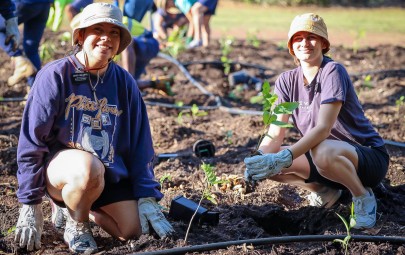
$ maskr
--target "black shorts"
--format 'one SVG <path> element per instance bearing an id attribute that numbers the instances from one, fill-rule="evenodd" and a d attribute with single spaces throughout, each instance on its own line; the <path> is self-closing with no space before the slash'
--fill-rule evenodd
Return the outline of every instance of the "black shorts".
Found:
<path id="1" fill-rule="evenodd" d="M 355 147 L 358 157 L 358 169 L 357 173 L 360 180 L 365 187 L 370 187 L 372 188 L 376 186 L 382 181 L 386 174 L 388 170 L 389 162 L 389 156 L 385 146 L 375 147 L 368 147 L 355 144 L 351 144 Z M 305 182 L 307 183 L 316 182 L 329 187 L 336 189 L 347 189 L 344 185 L 330 180 L 320 175 L 317 169 L 312 160 L 312 158 L 309 152 L 304 155 L 306 155 L 310 165 L 310 174 L 309 178 Z"/>
<path id="2" fill-rule="evenodd" d="M 105 182 L 105 186 L 101 194 L 97 200 L 91 205 L 91 210 L 94 210 L 106 205 L 111 204 L 117 202 L 131 200 L 135 200 L 132 190 L 131 185 L 129 180 L 122 180 L 117 183 L 111 183 L 107 181 Z M 66 207 L 63 201 L 58 201 L 54 200 L 47 194 L 48 197 L 53 200 L 54 203 L 61 207 Z"/>

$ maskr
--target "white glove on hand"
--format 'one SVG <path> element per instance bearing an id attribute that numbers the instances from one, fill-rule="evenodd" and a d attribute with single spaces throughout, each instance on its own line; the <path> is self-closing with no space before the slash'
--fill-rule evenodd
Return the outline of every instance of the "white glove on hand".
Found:
<path id="1" fill-rule="evenodd" d="M 15 234 L 15 242 L 22 248 L 26 247 L 28 251 L 32 251 L 35 245 L 35 249 L 39 249 L 41 246 L 41 235 L 42 235 L 44 219 L 43 220 L 42 204 L 33 205 L 29 205 L 23 204 L 24 205 L 20 208 L 20 212 L 16 227 Z"/>
<path id="2" fill-rule="evenodd" d="M 245 166 L 246 164 L 245 178 L 247 181 L 251 180 L 255 180 L 255 181 L 270 177 L 275 175 L 279 173 L 284 168 L 288 168 L 292 163 L 292 154 L 290 150 L 286 149 L 276 153 L 272 153 L 250 157 L 244 159 Z"/>
<path id="3" fill-rule="evenodd" d="M 157 203 L 155 198 L 150 197 L 148 198 L 140 198 L 138 202 L 138 207 L 140 220 L 142 228 L 142 234 L 149 234 L 149 221 L 153 228 L 160 237 L 160 238 L 164 238 L 171 235 L 174 231 L 174 230 L 161 211 Z"/>
<path id="4" fill-rule="evenodd" d="M 6 25 L 6 37 L 5 44 L 8 45 L 11 41 L 13 51 L 17 50 L 19 43 L 20 35 L 18 27 L 18 20 L 16 16 L 5 21 Z"/>

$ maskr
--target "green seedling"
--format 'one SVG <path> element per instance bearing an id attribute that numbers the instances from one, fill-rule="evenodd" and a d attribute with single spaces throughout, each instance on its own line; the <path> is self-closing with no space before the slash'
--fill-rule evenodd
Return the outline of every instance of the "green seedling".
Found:
<path id="1" fill-rule="evenodd" d="M 374 87 L 374 85 L 372 83 L 372 79 L 371 75 L 368 75 L 364 78 L 363 82 L 363 86 L 369 88 L 369 89 Z"/>
<path id="2" fill-rule="evenodd" d="M 405 101 L 405 96 L 400 96 L 400 98 L 395 101 L 396 107 L 397 105 L 397 110 L 400 111 L 398 110 L 402 107 L 401 106 L 405 105 L 404 99 Z"/>
<path id="3" fill-rule="evenodd" d="M 203 200 L 206 199 L 216 205 L 218 203 L 215 197 L 212 193 L 212 188 L 216 185 L 221 184 L 227 182 L 226 180 L 222 180 L 218 177 L 217 177 L 215 172 L 214 167 L 209 164 L 203 163 L 201 166 L 201 170 L 203 171 L 205 175 L 204 180 L 204 187 L 202 196 L 195 211 L 190 220 L 186 233 L 184 241 L 184 243 L 187 243 L 188 236 L 193 220 L 197 213 L 200 207 Z"/>
<path id="4" fill-rule="evenodd" d="M 55 54 L 56 48 L 54 44 L 49 42 L 45 42 L 44 45 L 43 43 L 39 49 L 39 54 L 42 61 L 43 62 L 47 62 L 53 59 Z"/>
<path id="5" fill-rule="evenodd" d="M 247 44 L 253 46 L 255 48 L 261 47 L 260 46 L 260 41 L 256 35 L 251 33 L 249 33 L 247 34 L 247 38 L 246 40 Z"/>
<path id="6" fill-rule="evenodd" d="M 167 42 L 166 47 L 162 50 L 165 54 L 166 53 L 175 58 L 181 53 L 185 51 L 186 49 L 185 36 L 187 31 L 187 27 L 183 27 L 183 28 L 175 30 L 171 33 L 167 40 Z"/>
<path id="7" fill-rule="evenodd" d="M 159 183 L 161 184 L 161 187 L 165 181 L 170 181 L 172 180 L 172 176 L 169 174 L 165 174 L 159 179 Z"/>
<path id="8" fill-rule="evenodd" d="M 205 111 L 200 110 L 198 106 L 195 104 L 194 103 L 190 109 L 181 110 L 178 116 L 177 120 L 180 125 L 184 124 L 183 123 L 183 116 L 187 116 L 192 118 L 194 120 L 198 117 L 205 116 L 209 114 Z"/>
<path id="9" fill-rule="evenodd" d="M 345 255 L 347 254 L 348 250 L 349 242 L 351 238 L 351 236 L 350 232 L 351 228 L 355 226 L 356 224 L 356 217 L 354 213 L 354 204 L 352 201 L 351 208 L 351 216 L 350 214 L 349 222 L 346 221 L 344 217 L 337 213 L 336 213 L 339 218 L 341 219 L 344 224 L 346 228 L 347 233 L 346 237 L 342 240 L 343 239 L 334 239 L 333 242 L 339 242 L 345 250 Z"/>
<path id="10" fill-rule="evenodd" d="M 264 131 L 261 136 L 257 145 L 256 150 L 257 150 L 264 137 L 267 136 L 271 138 L 267 133 L 268 127 L 271 125 L 276 125 L 283 128 L 289 128 L 294 127 L 292 124 L 283 122 L 277 120 L 277 115 L 282 114 L 292 114 L 295 109 L 298 108 L 299 104 L 298 102 L 287 102 L 276 105 L 275 104 L 278 98 L 277 94 L 272 94 L 270 90 L 270 85 L 268 81 L 265 81 L 263 84 L 261 96 L 262 96 L 263 110 L 263 115 Z"/>
<path id="11" fill-rule="evenodd" d="M 233 134 L 232 130 L 228 130 L 225 135 L 227 143 L 230 145 L 231 144 L 233 144 L 233 139 L 232 141 Z"/>
<path id="12" fill-rule="evenodd" d="M 223 63 L 224 69 L 224 74 L 228 75 L 230 72 L 232 62 L 229 58 L 229 55 L 232 50 L 232 45 L 234 41 L 234 38 L 229 36 L 226 39 L 222 38 L 220 40 L 221 55 L 221 62 Z"/>
<path id="13" fill-rule="evenodd" d="M 16 229 L 16 226 L 14 226 L 1 233 L 2 236 L 8 236 L 13 233 Z"/>

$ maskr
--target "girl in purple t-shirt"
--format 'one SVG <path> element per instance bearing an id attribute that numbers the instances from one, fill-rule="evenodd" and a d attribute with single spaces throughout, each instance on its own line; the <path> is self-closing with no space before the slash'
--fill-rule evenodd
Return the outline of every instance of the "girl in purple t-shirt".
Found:
<path id="1" fill-rule="evenodd" d="M 376 200 L 371 188 L 379 184 L 388 170 L 389 158 L 382 139 L 365 116 L 346 69 L 340 64 L 325 56 L 330 48 L 326 25 L 321 17 L 311 12 L 294 17 L 288 35 L 288 49 L 298 67 L 292 70 L 282 73 L 276 82 L 275 92 L 278 96 L 278 103 L 287 102 L 298 102 L 299 106 L 291 116 L 296 127 L 303 136 L 298 142 L 290 146 L 281 146 L 285 136 L 285 129 L 274 125 L 270 126 L 267 136 L 263 140 L 258 149 L 261 155 L 245 158 L 246 167 L 245 178 L 249 180 L 258 180 L 266 178 L 299 186 L 311 192 L 308 198 L 310 205 L 329 208 L 340 198 L 342 189 L 346 189 L 350 191 L 353 197 L 356 220 L 355 228 L 372 228 L 376 222 Z M 290 115 L 279 115 L 278 120 L 287 122 Z"/>

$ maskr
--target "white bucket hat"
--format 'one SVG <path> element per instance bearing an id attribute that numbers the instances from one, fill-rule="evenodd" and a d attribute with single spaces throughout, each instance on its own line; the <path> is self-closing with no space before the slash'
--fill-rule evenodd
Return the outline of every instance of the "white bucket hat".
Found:
<path id="1" fill-rule="evenodd" d="M 75 17 L 75 21 L 76 22 L 72 23 L 73 28 L 72 45 L 76 45 L 78 42 L 78 36 L 81 29 L 89 27 L 95 24 L 102 23 L 109 23 L 115 25 L 119 27 L 121 31 L 120 36 L 120 44 L 117 53 L 117 55 L 121 53 L 132 41 L 132 37 L 128 29 L 122 22 L 123 15 L 121 10 L 117 6 L 107 3 L 94 3 L 85 7 L 82 12 L 77 15 L 79 17 Z"/>
<path id="2" fill-rule="evenodd" d="M 294 56 L 294 53 L 292 47 L 292 37 L 298 32 L 303 31 L 312 33 L 317 35 L 321 37 L 326 41 L 327 45 L 325 49 L 323 50 L 323 54 L 327 53 L 330 48 L 330 43 L 328 39 L 328 34 L 326 25 L 323 19 L 319 15 L 312 13 L 304 13 L 306 14 L 297 15 L 292 22 L 290 28 L 288 35 L 288 41 L 287 45 L 289 49 L 289 53 Z"/>

